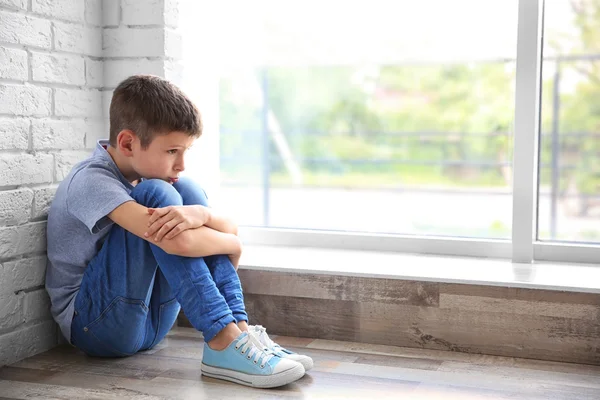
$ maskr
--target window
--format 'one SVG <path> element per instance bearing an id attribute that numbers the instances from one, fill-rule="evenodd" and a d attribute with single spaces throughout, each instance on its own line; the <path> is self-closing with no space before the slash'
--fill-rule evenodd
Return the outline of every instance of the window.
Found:
<path id="1" fill-rule="evenodd" d="M 210 198 L 242 224 L 246 243 L 284 244 L 511 258 L 519 263 L 535 260 L 595 262 L 600 258 L 598 218 L 600 214 L 600 135 L 597 121 L 600 78 L 596 78 L 600 27 L 600 0 L 453 0 L 344 2 L 335 0 L 296 3 L 260 0 L 204 3 L 186 2 L 181 14 L 184 28 L 184 87 L 201 107 L 206 129 L 187 171 L 207 183 Z"/>
<path id="2" fill-rule="evenodd" d="M 517 2 L 504 0 L 410 1 L 392 2 L 381 0 L 349 2 L 337 1 L 288 2 L 259 1 L 244 9 L 243 17 L 228 21 L 225 30 L 236 39 L 227 44 L 233 62 L 223 66 L 220 82 L 220 160 L 222 201 L 242 225 L 381 233 L 425 234 L 495 238 L 511 238 L 512 150 L 517 19 Z"/>
<path id="3" fill-rule="evenodd" d="M 544 47 L 540 151 L 538 238 L 542 240 L 600 242 L 600 1 L 564 0 L 552 0 L 545 3 Z"/>

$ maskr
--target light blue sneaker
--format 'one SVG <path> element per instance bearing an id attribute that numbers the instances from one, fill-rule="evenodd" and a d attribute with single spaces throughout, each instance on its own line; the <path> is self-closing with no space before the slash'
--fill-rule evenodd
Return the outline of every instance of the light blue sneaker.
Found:
<path id="1" fill-rule="evenodd" d="M 315 365 L 311 357 L 304 355 L 298 354 L 282 347 L 269 338 L 264 327 L 260 325 L 249 325 L 249 331 L 255 334 L 264 348 L 283 358 L 289 359 L 301 363 L 306 371 L 310 370 Z"/>
<path id="2" fill-rule="evenodd" d="M 299 363 L 286 358 L 280 357 L 269 351 L 265 351 L 260 343 L 252 332 L 242 332 L 228 347 L 221 351 L 212 350 L 205 342 L 201 370 L 202 374 L 214 378 L 226 380 L 248 386 L 262 388 L 269 388 L 282 386 L 300 379 L 305 373 L 304 367 Z"/>

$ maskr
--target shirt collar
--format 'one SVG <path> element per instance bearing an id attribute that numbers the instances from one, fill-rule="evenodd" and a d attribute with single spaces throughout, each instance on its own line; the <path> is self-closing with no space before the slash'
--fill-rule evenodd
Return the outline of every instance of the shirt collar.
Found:
<path id="1" fill-rule="evenodd" d="M 97 141 L 96 147 L 94 152 L 94 156 L 98 156 L 103 159 L 106 160 L 110 168 L 117 174 L 119 178 L 128 188 L 133 189 L 134 186 L 126 179 L 112 158 L 112 156 L 108 153 L 107 148 L 109 145 L 109 140 L 103 139 Z"/>

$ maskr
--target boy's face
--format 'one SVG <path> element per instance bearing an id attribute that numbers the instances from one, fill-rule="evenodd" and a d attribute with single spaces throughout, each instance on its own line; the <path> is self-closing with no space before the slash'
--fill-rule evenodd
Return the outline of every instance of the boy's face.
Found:
<path id="1" fill-rule="evenodd" d="M 142 177 L 148 179 L 160 179 L 172 183 L 177 182 L 180 173 L 185 169 L 184 155 L 196 139 L 185 133 L 175 131 L 165 135 L 157 135 L 146 149 L 142 149 L 139 139 L 136 139 L 132 145 L 132 166 L 136 173 Z"/>

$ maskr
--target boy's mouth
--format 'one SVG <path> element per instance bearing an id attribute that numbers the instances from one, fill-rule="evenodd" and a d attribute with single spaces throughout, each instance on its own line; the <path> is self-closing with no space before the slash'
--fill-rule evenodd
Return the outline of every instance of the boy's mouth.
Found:
<path id="1" fill-rule="evenodd" d="M 171 183 L 175 183 L 180 179 L 178 178 L 174 178 L 170 177 L 168 178 L 170 182 Z"/>

